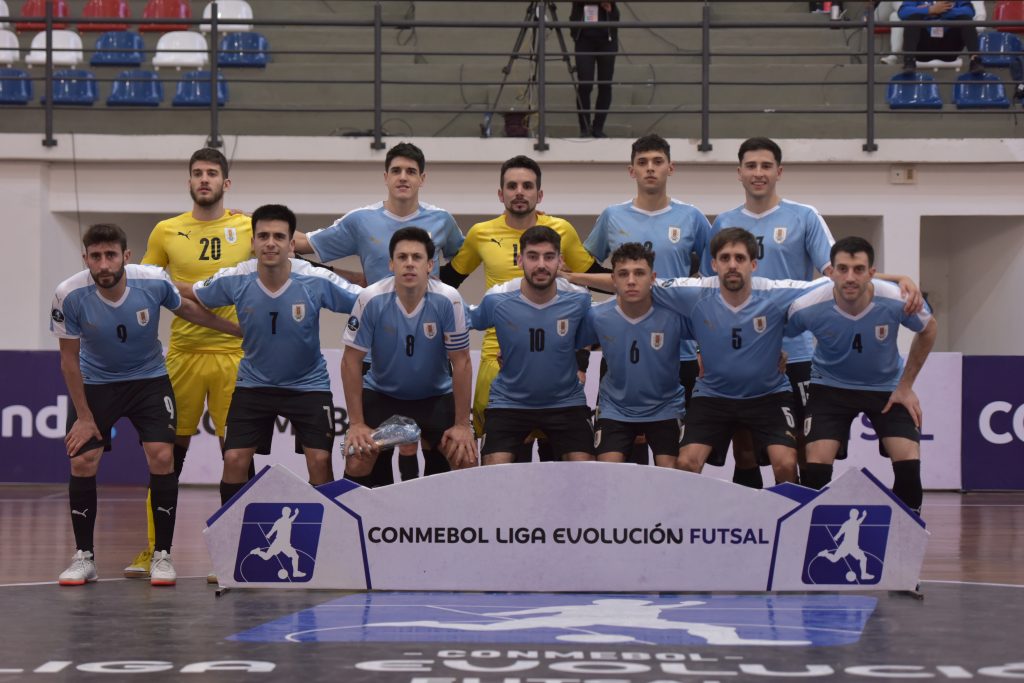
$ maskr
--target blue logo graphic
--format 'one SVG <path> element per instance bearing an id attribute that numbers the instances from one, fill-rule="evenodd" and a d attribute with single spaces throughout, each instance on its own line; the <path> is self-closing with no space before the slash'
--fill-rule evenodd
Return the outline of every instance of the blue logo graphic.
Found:
<path id="1" fill-rule="evenodd" d="M 771 595 L 531 594 L 389 593 L 385 592 L 346 596 L 287 616 L 235 635 L 230 639 L 248 642 L 384 642 L 590 644 L 685 645 L 822 646 L 856 643 L 877 603 L 874 597 L 838 595 Z"/>
<path id="2" fill-rule="evenodd" d="M 887 506 L 875 506 L 821 505 L 813 509 L 801 580 L 806 584 L 849 584 L 870 585 L 879 583 L 882 574 L 891 519 L 891 508 Z"/>
<path id="3" fill-rule="evenodd" d="M 282 583 L 307 582 L 312 578 L 324 512 L 323 505 L 307 503 L 252 503 L 245 507 L 233 578 L 238 582 L 278 582 Z"/>

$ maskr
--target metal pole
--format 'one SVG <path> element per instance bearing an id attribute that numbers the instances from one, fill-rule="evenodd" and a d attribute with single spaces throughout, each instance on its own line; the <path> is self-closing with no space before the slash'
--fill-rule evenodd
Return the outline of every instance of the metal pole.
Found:
<path id="1" fill-rule="evenodd" d="M 537 29 L 535 35 L 536 59 L 538 119 L 537 136 L 537 141 L 534 145 L 534 149 L 538 151 L 546 151 L 551 147 L 546 142 L 546 29 L 547 5 L 543 3 L 537 3 Z"/>
<path id="2" fill-rule="evenodd" d="M 46 51 L 44 96 L 45 100 L 44 110 L 45 118 L 45 136 L 42 142 L 43 147 L 56 147 L 57 142 L 53 134 L 53 2 L 45 2 L 45 17 Z"/>
<path id="3" fill-rule="evenodd" d="M 382 140 L 383 133 L 382 112 L 382 11 L 381 2 L 375 2 L 374 7 L 374 114 L 373 141 L 370 148 L 377 150 L 384 149 L 385 145 Z"/>
<path id="4" fill-rule="evenodd" d="M 210 37 L 211 43 L 209 47 L 210 53 L 209 61 L 210 65 L 210 84 L 211 100 L 210 123 L 210 133 L 207 143 L 207 147 L 216 148 L 223 146 L 223 141 L 219 133 L 219 100 L 218 77 L 219 73 L 218 54 L 219 17 L 218 2 L 214 0 L 211 4 L 211 30 Z"/>
<path id="5" fill-rule="evenodd" d="M 702 55 L 701 78 L 701 141 L 697 149 L 702 152 L 711 152 L 712 146 L 709 141 L 710 111 L 710 3 L 705 1 L 702 10 Z"/>
<path id="6" fill-rule="evenodd" d="M 863 151 L 872 152 L 879 150 L 875 140 L 875 65 L 874 32 L 875 22 L 874 9 L 870 4 L 866 11 L 866 37 L 867 49 L 866 53 L 867 65 L 866 76 L 867 80 L 866 105 L 866 140 L 862 147 Z"/>

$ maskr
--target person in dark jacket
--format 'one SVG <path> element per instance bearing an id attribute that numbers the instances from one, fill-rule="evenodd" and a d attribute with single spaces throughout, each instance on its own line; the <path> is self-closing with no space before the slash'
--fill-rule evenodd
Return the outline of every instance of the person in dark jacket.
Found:
<path id="1" fill-rule="evenodd" d="M 612 81 L 618 44 L 617 28 L 606 23 L 619 21 L 619 12 L 615 2 L 573 2 L 569 21 L 588 23 L 585 27 L 572 28 L 571 33 L 574 43 L 578 86 L 577 105 L 581 137 L 605 138 L 604 127 L 612 97 Z M 593 113 L 591 111 L 591 95 L 595 82 L 596 71 L 597 95 Z"/>
<path id="2" fill-rule="evenodd" d="M 958 26 L 941 26 L 942 21 L 971 20 L 975 17 L 975 10 L 971 2 L 966 0 L 940 1 L 903 1 L 898 10 L 898 15 L 901 20 L 927 20 L 935 22 L 936 26 L 906 26 L 904 36 L 905 50 L 912 53 L 933 50 L 938 53 L 955 53 L 965 48 L 971 56 L 970 72 L 980 72 L 983 68 L 978 55 L 979 43 L 976 27 L 970 25 Z M 915 69 L 915 59 L 928 59 L 932 57 L 924 55 L 906 54 L 904 58 L 904 67 L 908 70 Z"/>

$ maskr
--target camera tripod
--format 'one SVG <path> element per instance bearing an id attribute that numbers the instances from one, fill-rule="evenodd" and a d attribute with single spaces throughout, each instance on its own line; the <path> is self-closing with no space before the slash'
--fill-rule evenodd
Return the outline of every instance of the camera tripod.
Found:
<path id="1" fill-rule="evenodd" d="M 536 0 L 529 2 L 524 20 L 527 24 L 520 28 L 507 63 L 502 69 L 503 76 L 492 106 L 496 109 L 502 93 L 516 60 L 523 58 L 533 61 L 533 68 L 527 83 L 526 93 L 537 86 L 539 65 L 538 52 L 539 41 L 545 40 L 545 36 L 539 31 L 542 14 L 546 12 L 554 23 L 558 21 L 556 3 L 552 1 L 544 2 Z M 555 26 L 554 30 L 561 53 L 561 59 L 565 64 L 574 89 L 576 90 L 575 68 L 571 62 L 566 42 L 561 27 Z M 486 112 L 480 125 L 481 137 L 486 138 L 491 137 L 491 126 L 495 111 L 493 110 Z M 525 55 L 521 53 L 528 31 L 530 35 L 529 51 Z"/>

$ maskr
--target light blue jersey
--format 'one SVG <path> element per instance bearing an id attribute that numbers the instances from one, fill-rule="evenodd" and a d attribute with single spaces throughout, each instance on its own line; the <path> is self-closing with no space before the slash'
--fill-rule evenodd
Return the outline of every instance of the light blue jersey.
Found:
<path id="1" fill-rule="evenodd" d="M 429 233 L 437 251 L 449 260 L 456 254 L 464 241 L 464 237 L 451 214 L 444 210 L 428 204 L 420 203 L 418 210 L 409 216 L 399 217 L 386 210 L 382 201 L 372 205 L 352 210 L 326 228 L 309 233 L 307 237 L 318 259 L 325 263 L 351 255 L 359 256 L 367 283 L 371 284 L 391 276 L 389 245 L 392 235 L 401 228 L 413 226 L 422 228 Z M 436 255 L 433 275 L 439 275 L 440 254 Z"/>
<path id="2" fill-rule="evenodd" d="M 898 285 L 873 279 L 874 294 L 871 303 L 860 315 L 853 317 L 839 309 L 835 302 L 832 286 L 815 289 L 801 296 L 790 306 L 787 334 L 811 332 L 817 340 L 812 365 L 811 382 L 839 388 L 856 390 L 891 391 L 895 389 L 902 375 L 904 364 L 897 347 L 898 327 L 902 325 L 915 332 L 921 332 L 931 319 L 931 312 L 927 307 L 917 314 L 909 315 L 904 312 L 904 303 Z"/>
<path id="3" fill-rule="evenodd" d="M 469 338 L 463 301 L 456 289 L 430 278 L 424 298 L 412 313 L 407 313 L 398 299 L 394 279 L 390 277 L 373 284 L 362 292 L 353 310 L 343 337 L 344 344 L 359 350 L 373 353 L 374 361 L 364 379 L 365 387 L 402 400 L 417 400 L 446 394 L 452 392 L 452 380 L 449 369 L 448 353 L 469 348 Z"/>
<path id="4" fill-rule="evenodd" d="M 830 265 L 830 250 L 835 241 L 822 217 L 814 207 L 782 199 L 778 205 L 762 214 L 751 213 L 742 206 L 718 215 L 712 227 L 712 236 L 722 229 L 732 227 L 744 228 L 752 233 L 758 241 L 759 249 L 756 275 L 768 279 L 812 280 L 816 268 L 820 272 Z M 805 362 L 811 359 L 813 348 L 811 334 L 796 338 L 787 338 L 783 344 L 791 362 Z M 706 252 L 702 266 L 702 274 L 709 276 L 713 274 L 710 252 Z"/>
<path id="5" fill-rule="evenodd" d="M 51 307 L 50 330 L 55 337 L 67 339 L 80 339 L 80 364 L 84 384 L 102 384 L 159 377 L 167 374 L 158 333 L 161 305 L 173 311 L 181 306 L 180 294 L 161 267 L 129 264 L 125 267 L 126 290 L 118 302 L 111 302 L 101 296 L 89 270 L 84 270 L 65 280 L 57 287 Z"/>
<path id="6" fill-rule="evenodd" d="M 608 369 L 599 386 L 599 416 L 625 422 L 645 422 L 681 418 L 684 412 L 685 392 L 678 379 L 679 367 L 675 352 L 682 334 L 683 319 L 674 312 L 656 305 L 638 319 L 628 318 L 614 299 L 592 306 L 586 317 L 579 341 L 586 345 L 600 343 Z"/>
<path id="7" fill-rule="evenodd" d="M 276 292 L 269 292 L 259 279 L 256 259 L 251 259 L 231 268 L 221 269 L 213 278 L 194 284 L 194 294 L 206 308 L 232 305 L 236 307 L 243 334 L 242 348 L 245 354 L 239 365 L 237 387 L 269 387 L 301 391 L 330 391 L 330 382 L 325 362 L 320 349 L 319 315 L 322 308 L 345 314 L 352 310 L 361 288 L 323 268 L 315 267 L 300 259 L 292 259 L 289 281 Z"/>
<path id="8" fill-rule="evenodd" d="M 577 337 L 583 320 L 591 305 L 591 296 L 586 289 L 572 285 L 560 278 L 556 280 L 557 293 L 554 299 L 541 306 L 527 300 L 520 291 L 521 277 L 493 287 L 486 292 L 479 306 L 470 307 L 471 326 L 479 331 L 494 327 L 502 354 L 501 369 L 491 386 L 488 407 L 539 409 L 587 405 L 584 390 L 578 379 L 575 351 L 582 346 Z"/>
<path id="9" fill-rule="evenodd" d="M 703 213 L 694 206 L 672 199 L 668 207 L 658 211 L 645 211 L 634 206 L 632 200 L 605 208 L 583 246 L 601 263 L 623 243 L 634 242 L 641 243 L 655 251 L 654 269 L 658 276 L 665 278 L 689 277 L 691 270 L 691 252 L 696 252 L 699 258 L 706 252 L 710 238 L 711 227 Z M 694 343 L 684 340 L 679 347 L 680 360 L 692 360 L 696 357 Z"/>
<path id="10" fill-rule="evenodd" d="M 659 280 L 652 290 L 655 304 L 665 306 L 683 316 L 687 332 L 700 344 L 705 374 L 698 378 L 693 393 L 694 397 L 752 398 L 792 390 L 788 378 L 779 368 L 787 311 L 790 304 L 810 287 L 823 286 L 832 281 L 824 278 L 814 281 L 773 280 L 757 277 L 752 278 L 752 292 L 746 302 L 735 308 L 726 303 L 720 292 L 718 277 L 697 279 Z"/>

